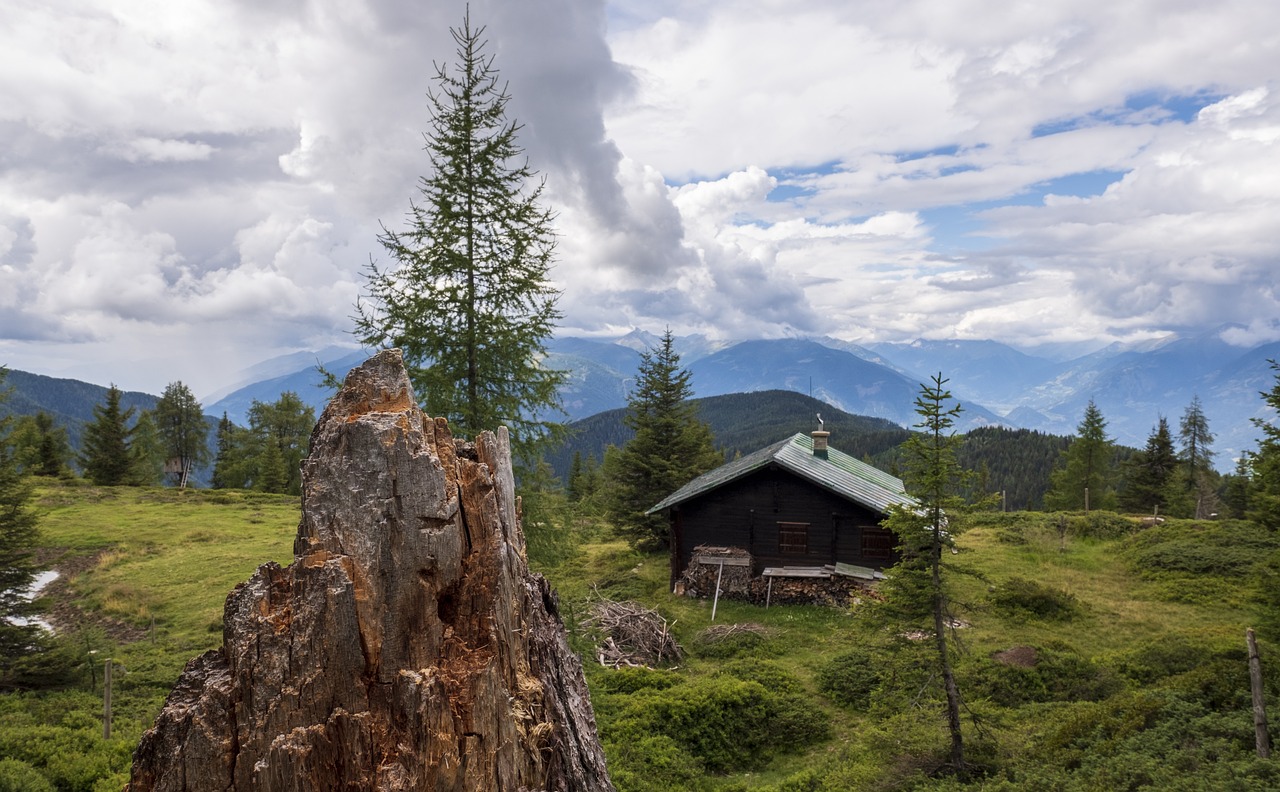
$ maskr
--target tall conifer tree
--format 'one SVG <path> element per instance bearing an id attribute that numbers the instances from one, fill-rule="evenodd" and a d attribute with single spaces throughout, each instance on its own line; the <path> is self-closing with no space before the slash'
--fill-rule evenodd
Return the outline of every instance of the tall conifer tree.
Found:
<path id="1" fill-rule="evenodd" d="M 188 474 L 207 463 L 209 455 L 207 444 L 208 427 L 205 421 L 201 405 L 187 386 L 179 381 L 168 385 L 157 404 L 154 413 L 154 419 L 165 450 L 166 461 L 174 464 L 167 467 L 174 484 L 185 481 Z"/>
<path id="2" fill-rule="evenodd" d="M 1182 441 L 1182 454 L 1186 467 L 1185 491 L 1194 504 L 1194 517 L 1199 518 L 1212 511 L 1217 499 L 1212 481 L 1213 473 L 1211 466 L 1214 453 L 1210 448 L 1215 438 L 1208 428 L 1208 422 L 1198 396 L 1193 396 L 1193 400 L 1186 409 L 1180 423 L 1180 437 Z"/>
<path id="3" fill-rule="evenodd" d="M 710 427 L 698 418 L 696 408 L 689 400 L 692 394 L 689 372 L 680 367 L 672 333 L 668 328 L 657 348 L 642 354 L 636 385 L 628 400 L 627 425 L 635 431 L 634 437 L 617 452 L 606 457 L 605 475 L 611 479 L 614 490 L 610 511 L 616 525 L 638 546 L 649 549 L 666 547 L 668 542 L 666 520 L 660 515 L 646 515 L 645 511 L 687 482 L 722 463 L 724 457 L 716 451 Z"/>
<path id="4" fill-rule="evenodd" d="M 112 384 L 108 390 L 105 403 L 94 407 L 94 421 L 86 426 L 80 454 L 81 465 L 87 477 L 97 485 L 112 486 L 127 483 L 131 467 L 129 419 L 133 416 L 133 408 L 121 410 L 122 392 Z"/>
<path id="5" fill-rule="evenodd" d="M 542 189 L 516 141 L 519 126 L 505 117 L 509 96 L 485 50 L 484 27 L 472 28 L 468 12 L 460 29 L 452 29 L 457 59 L 452 72 L 437 65 L 436 90 L 427 94 L 434 119 L 425 140 L 432 172 L 418 181 L 419 201 L 411 201 L 406 231 L 384 230 L 378 241 L 395 262 L 387 268 L 370 262 L 365 298 L 356 304 L 356 333 L 365 345 L 401 347 L 416 392 L 428 414 L 447 417 L 456 433 L 465 436 L 507 424 L 517 454 L 529 463 L 538 443 L 557 431 L 558 389 L 564 375 L 543 365 L 545 343 L 561 315 L 556 306 L 559 292 L 548 279 L 555 246 L 551 213 L 540 205 Z"/>
<path id="6" fill-rule="evenodd" d="M 310 434 L 316 422 L 313 408 L 303 403 L 296 393 L 285 390 L 276 402 L 267 403 L 254 400 L 248 414 L 251 431 L 259 438 L 258 445 L 265 451 L 268 446 L 275 446 L 276 452 L 270 457 L 260 453 L 259 460 L 266 460 L 265 467 L 278 465 L 284 472 L 284 486 L 269 491 L 301 494 L 301 463 L 307 452 Z M 266 478 L 267 472 L 264 466 L 259 472 L 258 478 Z"/>
<path id="7" fill-rule="evenodd" d="M 1117 505 L 1113 485 L 1113 468 L 1114 446 L 1106 431 L 1106 420 L 1092 398 L 1087 405 L 1076 435 L 1063 455 L 1062 464 L 1051 476 L 1051 487 L 1045 498 L 1046 508 L 1051 510 L 1112 509 Z"/>
<path id="8" fill-rule="evenodd" d="M 41 410 L 33 415 L 24 416 L 18 420 L 11 435 L 16 460 L 20 468 L 25 472 L 40 476 L 60 476 L 69 471 L 68 461 L 72 457 L 65 427 L 56 425 L 53 417 Z"/>
<path id="9" fill-rule="evenodd" d="M 165 445 L 161 438 L 151 411 L 143 411 L 134 426 L 131 434 L 130 451 L 131 465 L 128 483 L 139 486 L 157 486 L 162 484 L 164 479 L 164 465 L 166 457 Z"/>
<path id="10" fill-rule="evenodd" d="M 1178 471 L 1178 460 L 1167 419 L 1161 416 L 1148 439 L 1144 449 L 1133 456 L 1127 463 L 1126 487 L 1120 499 L 1121 506 L 1130 511 L 1146 513 L 1167 513 L 1171 487 Z"/>
<path id="11" fill-rule="evenodd" d="M 913 434 L 903 446 L 904 480 L 917 503 L 913 506 L 894 506 L 884 524 L 897 535 L 902 559 L 892 570 L 883 588 L 885 599 L 877 611 L 906 629 L 926 628 L 932 639 L 931 677 L 941 682 L 950 741 L 948 767 L 953 773 L 964 775 L 968 771 L 962 735 L 961 699 L 952 666 L 952 600 L 944 571 L 943 550 L 951 547 L 966 505 L 960 493 L 966 490 L 970 476 L 959 464 L 955 454 L 960 441 L 952 429 L 962 409 L 945 387 L 947 381 L 940 373 L 923 385 L 915 402 L 919 433 Z"/>

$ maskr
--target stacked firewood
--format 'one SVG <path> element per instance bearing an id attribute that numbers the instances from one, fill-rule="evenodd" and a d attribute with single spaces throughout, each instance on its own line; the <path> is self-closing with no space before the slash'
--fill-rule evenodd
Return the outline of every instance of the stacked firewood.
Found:
<path id="1" fill-rule="evenodd" d="M 678 582 L 677 587 L 685 596 L 712 598 L 715 594 L 717 581 L 719 581 L 721 596 L 736 595 L 740 598 L 747 591 L 750 584 L 752 571 L 752 556 L 742 548 L 699 545 L 693 549 L 691 561 Z"/>
<path id="2" fill-rule="evenodd" d="M 799 578 L 777 577 L 752 579 L 745 597 L 746 601 L 759 605 L 806 604 L 816 604 L 840 607 L 846 607 L 858 601 L 881 598 L 872 587 L 855 579 L 842 576 L 836 576 L 829 578 Z"/>

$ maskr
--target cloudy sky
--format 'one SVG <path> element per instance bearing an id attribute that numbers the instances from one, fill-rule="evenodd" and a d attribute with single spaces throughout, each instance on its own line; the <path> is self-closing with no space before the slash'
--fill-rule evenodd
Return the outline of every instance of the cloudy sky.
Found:
<path id="1" fill-rule="evenodd" d="M 560 234 L 556 279 L 567 334 L 620 335 L 635 327 L 736 338 L 823 334 L 854 341 L 986 337 L 1022 345 L 1140 340 L 1234 323 L 1227 338 L 1242 346 L 1280 339 L 1280 4 L 1241 0 L 1048 0 L 1002 3 L 973 0 L 473 0 L 472 17 L 484 24 L 532 165 L 545 175 Z M 381 222 L 398 228 L 426 160 L 421 148 L 433 62 L 453 59 L 447 28 L 463 19 L 461 0 L 8 0 L 0 6 L 0 365 L 153 392 L 178 379 L 207 395 L 265 357 L 350 341 L 350 317 Z"/>

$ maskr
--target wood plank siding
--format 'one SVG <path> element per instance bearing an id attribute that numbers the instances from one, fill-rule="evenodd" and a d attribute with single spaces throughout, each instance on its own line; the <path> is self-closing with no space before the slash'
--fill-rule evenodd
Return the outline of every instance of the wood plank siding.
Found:
<path id="1" fill-rule="evenodd" d="M 897 560 L 894 537 L 879 525 L 883 517 L 880 513 L 838 495 L 773 463 L 671 507 L 673 579 L 689 565 L 694 547 L 702 544 L 745 548 L 753 556 L 753 576 L 770 566 L 820 566 L 839 562 L 878 569 L 888 567 Z"/>

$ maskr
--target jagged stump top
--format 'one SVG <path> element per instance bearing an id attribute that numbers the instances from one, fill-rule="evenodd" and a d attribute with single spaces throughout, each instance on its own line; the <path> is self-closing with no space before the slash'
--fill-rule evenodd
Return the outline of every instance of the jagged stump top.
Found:
<path id="1" fill-rule="evenodd" d="M 527 570 L 506 430 L 479 433 L 472 444 L 454 440 L 444 419 L 427 419 L 418 408 L 399 350 L 385 350 L 352 371 L 317 423 L 303 467 L 302 515 L 290 567 L 268 563 L 228 595 L 224 613 L 224 645 L 190 662 L 158 718 L 135 752 L 130 790 L 611 790 L 579 661 L 569 648 L 546 580 Z"/>

